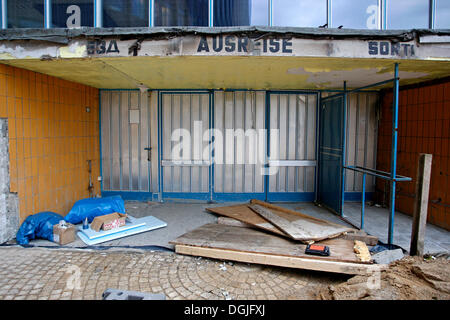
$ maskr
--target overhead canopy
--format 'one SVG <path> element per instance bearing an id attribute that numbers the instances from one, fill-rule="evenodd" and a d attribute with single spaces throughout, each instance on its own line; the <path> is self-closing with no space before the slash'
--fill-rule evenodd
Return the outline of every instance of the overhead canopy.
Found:
<path id="1" fill-rule="evenodd" d="M 340 89 L 344 80 L 349 87 L 359 87 L 392 78 L 394 63 L 399 62 L 401 84 L 408 84 L 445 77 L 450 74 L 450 45 L 448 41 L 450 31 L 380 31 L 285 28 L 252 28 L 194 28 L 96 29 L 68 30 L 64 29 L 36 30 L 9 30 L 0 32 L 0 62 L 100 88 L 120 89 L 135 89 L 142 85 L 152 89 L 319 89 Z"/>

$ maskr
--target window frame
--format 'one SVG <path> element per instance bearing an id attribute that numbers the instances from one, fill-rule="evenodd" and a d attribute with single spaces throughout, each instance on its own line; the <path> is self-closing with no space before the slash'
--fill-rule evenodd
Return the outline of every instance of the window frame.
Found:
<path id="1" fill-rule="evenodd" d="M 379 16 L 379 30 L 387 30 L 387 0 L 378 0 Z M 95 28 L 101 28 L 103 25 L 102 16 L 103 4 L 103 0 L 94 0 L 94 19 L 93 24 Z M 436 11 L 436 0 L 429 0 L 428 13 L 428 29 L 435 29 Z M 52 25 L 51 0 L 44 0 L 44 5 L 45 9 L 44 16 L 43 28 L 50 29 Z M 1 0 L 0 6 L 1 12 L 0 16 L 1 22 L 0 24 L 2 29 L 7 29 L 7 0 Z M 326 0 L 326 20 L 329 27 L 333 27 L 332 16 L 332 0 Z M 149 2 L 148 27 L 154 27 L 154 0 L 146 0 Z M 208 5 L 208 23 L 209 27 L 214 27 L 213 12 L 214 0 L 209 0 Z M 268 3 L 268 26 L 273 26 L 273 4 L 274 0 L 266 0 Z"/>

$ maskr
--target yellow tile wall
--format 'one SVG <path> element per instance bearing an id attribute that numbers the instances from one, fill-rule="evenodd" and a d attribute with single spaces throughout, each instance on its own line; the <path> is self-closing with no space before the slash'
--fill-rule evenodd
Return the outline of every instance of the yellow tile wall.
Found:
<path id="1" fill-rule="evenodd" d="M 89 196 L 88 187 L 89 181 L 88 164 L 87 160 L 92 160 L 92 178 L 95 194 L 100 194 L 100 184 L 96 179 L 100 175 L 99 132 L 99 94 L 98 89 L 69 81 L 22 69 L 0 64 L 0 117 L 8 118 L 9 130 L 10 172 L 11 179 L 10 192 L 18 192 L 20 217 L 21 223 L 27 216 L 43 211 L 52 211 L 63 215 L 67 214 L 75 201 Z M 86 107 L 90 107 L 90 112 L 86 112 Z"/>

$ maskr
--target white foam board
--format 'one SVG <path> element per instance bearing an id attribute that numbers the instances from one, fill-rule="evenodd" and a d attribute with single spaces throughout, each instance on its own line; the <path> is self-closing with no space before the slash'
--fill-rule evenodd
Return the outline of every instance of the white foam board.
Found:
<path id="1" fill-rule="evenodd" d="M 81 225 L 79 228 L 80 231 L 77 234 L 84 243 L 88 245 L 93 245 L 140 233 L 162 228 L 167 226 L 167 223 L 152 216 L 140 218 L 129 217 L 131 221 L 129 225 L 131 227 L 124 229 L 128 225 L 115 229 L 106 231 L 102 231 L 96 232 L 90 229 L 83 230 Z"/>

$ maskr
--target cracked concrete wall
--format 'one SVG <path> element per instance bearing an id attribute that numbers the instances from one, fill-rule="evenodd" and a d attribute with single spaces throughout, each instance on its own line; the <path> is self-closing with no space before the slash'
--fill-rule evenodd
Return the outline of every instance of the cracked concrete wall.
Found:
<path id="1" fill-rule="evenodd" d="M 0 244 L 5 242 L 14 238 L 18 229 L 19 225 L 18 200 L 17 194 L 10 192 L 9 158 L 9 147 L 8 130 L 8 120 L 0 117 Z"/>

